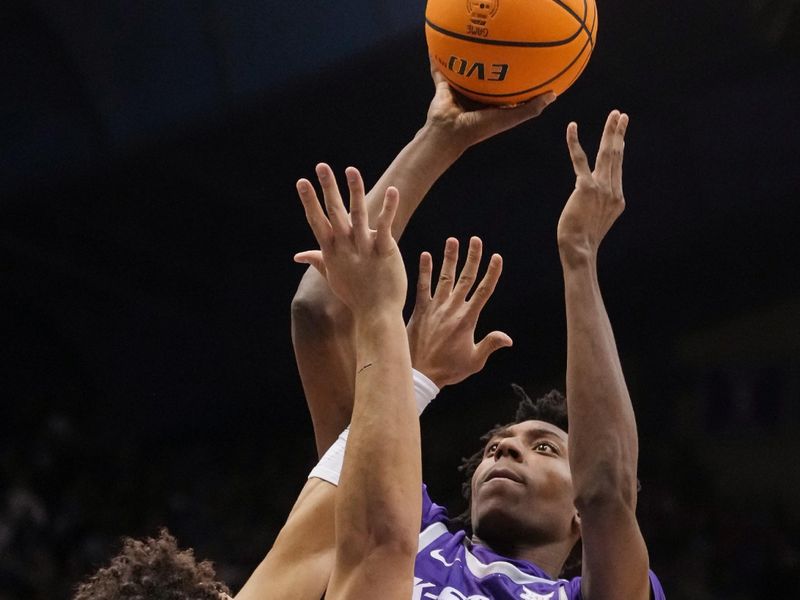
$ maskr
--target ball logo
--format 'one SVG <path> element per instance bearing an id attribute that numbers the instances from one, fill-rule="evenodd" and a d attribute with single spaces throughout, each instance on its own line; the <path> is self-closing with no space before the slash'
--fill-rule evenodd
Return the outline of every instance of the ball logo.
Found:
<path id="1" fill-rule="evenodd" d="M 447 69 L 462 76 L 479 80 L 494 81 L 503 81 L 508 73 L 509 65 L 504 63 L 491 63 L 487 64 L 479 61 L 472 61 L 453 55 L 451 55 L 446 65 Z"/>
<path id="2" fill-rule="evenodd" d="M 467 34 L 486 38 L 489 34 L 487 23 L 490 18 L 494 17 L 499 8 L 499 0 L 467 0 L 467 9 L 470 15 L 470 19 L 466 29 Z"/>

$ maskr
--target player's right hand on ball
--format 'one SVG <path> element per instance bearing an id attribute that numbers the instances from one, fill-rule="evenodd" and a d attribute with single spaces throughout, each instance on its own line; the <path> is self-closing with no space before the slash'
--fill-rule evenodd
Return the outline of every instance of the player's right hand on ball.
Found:
<path id="1" fill-rule="evenodd" d="M 540 115 L 548 105 L 555 101 L 556 95 L 550 92 L 542 94 L 514 107 L 493 107 L 485 106 L 474 109 L 466 103 L 464 98 L 456 95 L 446 79 L 431 60 L 431 74 L 435 87 L 435 94 L 428 111 L 426 125 L 435 128 L 446 135 L 450 143 L 457 145 L 463 150 Z"/>

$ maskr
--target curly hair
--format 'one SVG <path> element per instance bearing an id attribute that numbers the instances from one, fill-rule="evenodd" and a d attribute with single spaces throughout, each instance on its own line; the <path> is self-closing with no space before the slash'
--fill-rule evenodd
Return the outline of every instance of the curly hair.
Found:
<path id="1" fill-rule="evenodd" d="M 227 586 L 217 580 L 213 565 L 208 561 L 197 562 L 192 549 L 180 550 L 174 537 L 165 529 L 161 529 L 157 538 L 147 538 L 142 541 L 124 537 L 122 551 L 111 560 L 110 565 L 100 569 L 86 581 L 79 585 L 73 600 L 220 600 L 222 593 L 231 594 Z"/>

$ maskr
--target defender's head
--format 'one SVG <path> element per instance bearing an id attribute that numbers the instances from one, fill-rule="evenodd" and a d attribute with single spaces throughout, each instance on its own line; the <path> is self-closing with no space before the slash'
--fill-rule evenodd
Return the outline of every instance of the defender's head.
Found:
<path id="1" fill-rule="evenodd" d="M 158 537 L 141 540 L 124 538 L 122 551 L 110 561 L 109 566 L 100 569 L 85 582 L 79 585 L 73 600 L 230 600 L 230 591 L 224 584 L 216 580 L 216 574 L 209 561 L 196 562 L 192 549 L 179 550 L 175 538 L 162 528 Z"/>

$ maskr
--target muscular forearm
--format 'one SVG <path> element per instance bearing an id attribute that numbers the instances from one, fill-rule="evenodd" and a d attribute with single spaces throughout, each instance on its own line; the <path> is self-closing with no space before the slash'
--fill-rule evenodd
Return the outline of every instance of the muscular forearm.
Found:
<path id="1" fill-rule="evenodd" d="M 618 356 L 614 335 L 603 302 L 597 278 L 596 257 L 590 254 L 577 255 L 561 251 L 564 274 L 568 340 L 567 363 L 567 393 L 570 430 L 570 461 L 577 504 L 581 507 L 599 501 L 620 500 L 628 507 L 635 507 L 638 444 L 634 414 Z"/>
<path id="2" fill-rule="evenodd" d="M 311 267 L 304 276 L 292 304 L 291 319 L 292 340 L 297 364 L 313 424 L 318 455 L 323 454 L 349 422 L 352 409 L 355 361 L 354 343 L 352 337 L 352 316 L 349 310 L 331 293 L 327 282 Z"/>
<path id="3" fill-rule="evenodd" d="M 387 186 L 395 186 L 400 192 L 400 203 L 392 228 L 393 238 L 399 240 L 413 214 L 432 186 L 447 169 L 456 161 L 466 148 L 465 144 L 456 139 L 439 125 L 427 123 L 401 151 L 367 195 L 367 203 L 371 225 L 379 212 Z"/>
<path id="4" fill-rule="evenodd" d="M 327 482 L 311 478 L 306 483 L 287 520 L 270 551 L 236 596 L 236 600 L 262 600 L 266 598 L 279 598 L 287 600 L 317 600 L 324 594 L 333 565 L 335 553 L 334 543 L 335 539 L 333 525 L 336 488 Z"/>
<path id="5" fill-rule="evenodd" d="M 357 561 L 381 546 L 414 553 L 420 516 L 419 494 L 421 489 L 419 426 L 413 392 L 409 351 L 402 316 L 399 312 L 395 315 L 376 315 L 356 320 L 357 366 L 355 401 L 346 456 L 337 497 L 336 527 L 337 535 L 337 552 L 344 552 L 336 561 Z"/>

